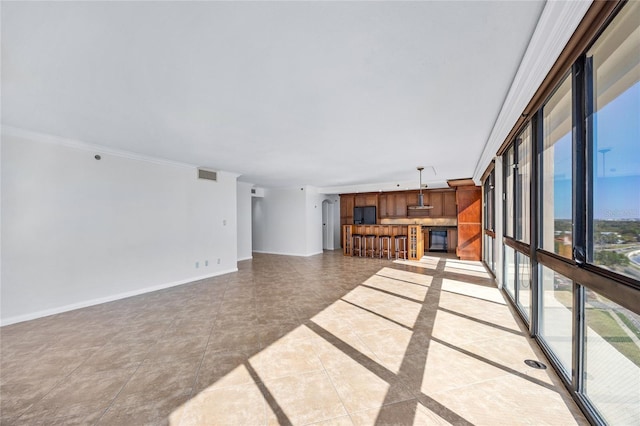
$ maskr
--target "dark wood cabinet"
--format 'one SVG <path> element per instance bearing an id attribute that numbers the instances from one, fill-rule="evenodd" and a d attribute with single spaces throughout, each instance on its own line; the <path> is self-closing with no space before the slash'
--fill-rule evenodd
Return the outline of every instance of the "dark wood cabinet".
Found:
<path id="1" fill-rule="evenodd" d="M 431 192 L 429 198 L 428 205 L 431 205 L 433 208 L 427 211 L 430 217 L 442 217 L 444 209 L 443 200 L 443 192 Z M 427 202 L 425 199 L 425 205 Z"/>
<path id="2" fill-rule="evenodd" d="M 399 193 L 395 193 L 394 196 L 394 212 L 393 217 L 407 217 L 407 204 L 408 206 L 407 195 L 409 194 Z"/>
<path id="3" fill-rule="evenodd" d="M 388 212 L 387 202 L 389 195 L 384 193 L 379 195 L 378 202 L 378 218 L 383 219 L 381 218 L 385 218 L 389 217 Z"/>
<path id="4" fill-rule="evenodd" d="M 443 193 L 443 216 L 448 217 L 457 217 L 457 210 L 456 191 L 448 191 Z"/>
<path id="5" fill-rule="evenodd" d="M 374 194 L 369 193 L 365 193 L 363 194 L 359 194 L 355 195 L 355 207 L 377 206 L 378 197 L 377 194 L 373 193 Z"/>
<path id="6" fill-rule="evenodd" d="M 354 200 L 354 196 L 349 194 L 344 195 L 340 195 L 340 204 L 341 218 L 346 218 L 353 217 Z"/>
<path id="7" fill-rule="evenodd" d="M 457 252 L 458 236 L 457 228 L 451 228 L 449 229 L 448 230 L 447 238 L 447 243 L 448 251 L 453 253 Z"/>

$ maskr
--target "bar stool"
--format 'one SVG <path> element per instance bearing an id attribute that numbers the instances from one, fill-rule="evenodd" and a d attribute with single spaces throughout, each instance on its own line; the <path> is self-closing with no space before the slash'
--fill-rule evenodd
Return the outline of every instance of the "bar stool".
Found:
<path id="1" fill-rule="evenodd" d="M 371 257 L 373 258 L 375 254 L 375 243 L 376 235 L 374 234 L 366 234 L 364 237 L 364 253 L 365 257 L 368 256 L 368 252 L 370 251 L 371 253 Z"/>
<path id="2" fill-rule="evenodd" d="M 395 256 L 398 260 L 401 253 L 405 261 L 407 258 L 407 236 L 405 235 L 396 235 L 394 239 L 395 241 Z"/>
<path id="3" fill-rule="evenodd" d="M 352 238 L 351 251 L 352 256 L 355 256 L 357 249 L 358 255 L 358 256 L 362 257 L 362 248 L 363 236 L 364 235 L 360 234 L 355 233 L 357 234 L 352 234 Z"/>
<path id="4" fill-rule="evenodd" d="M 378 237 L 378 241 L 379 247 L 378 246 L 379 253 L 379 257 L 382 258 L 384 253 L 386 252 L 388 260 L 389 259 L 391 259 L 391 236 L 389 235 L 381 235 Z"/>

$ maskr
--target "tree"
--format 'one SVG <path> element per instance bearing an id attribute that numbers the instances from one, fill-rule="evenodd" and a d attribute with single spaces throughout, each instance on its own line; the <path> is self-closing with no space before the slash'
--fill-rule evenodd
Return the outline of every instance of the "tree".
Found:
<path id="1" fill-rule="evenodd" d="M 618 265 L 625 266 L 629 264 L 630 262 L 629 258 L 626 255 L 618 253 L 614 251 L 596 251 L 594 258 L 595 264 L 607 266 L 613 266 Z"/>

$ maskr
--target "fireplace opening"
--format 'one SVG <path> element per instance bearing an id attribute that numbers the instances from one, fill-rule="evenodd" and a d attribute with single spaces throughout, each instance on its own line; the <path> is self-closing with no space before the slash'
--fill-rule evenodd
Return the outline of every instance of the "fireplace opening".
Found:
<path id="1" fill-rule="evenodd" d="M 429 229 L 429 251 L 442 251 L 446 252 L 448 249 L 447 245 L 448 237 L 448 231 L 445 229 Z"/>

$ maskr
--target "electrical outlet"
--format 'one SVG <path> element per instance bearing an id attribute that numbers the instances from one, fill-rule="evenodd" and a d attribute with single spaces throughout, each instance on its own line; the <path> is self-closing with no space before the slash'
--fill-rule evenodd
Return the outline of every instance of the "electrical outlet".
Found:
<path id="1" fill-rule="evenodd" d="M 205 266 L 208 266 L 208 260 L 205 260 Z"/>
<path id="2" fill-rule="evenodd" d="M 195 268 L 199 268 L 199 262 L 195 262 Z"/>
<path id="3" fill-rule="evenodd" d="M 217 264 L 220 264 L 221 260 L 219 257 L 217 260 Z"/>

